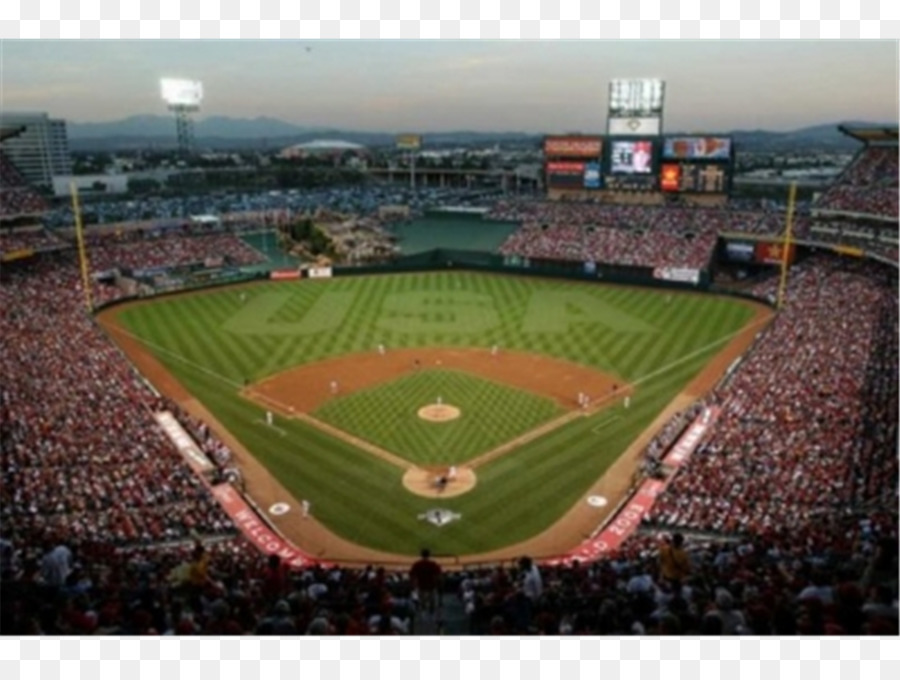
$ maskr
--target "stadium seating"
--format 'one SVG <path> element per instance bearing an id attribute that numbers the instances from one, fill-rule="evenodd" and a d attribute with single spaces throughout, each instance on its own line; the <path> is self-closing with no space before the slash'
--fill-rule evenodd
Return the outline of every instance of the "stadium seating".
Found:
<path id="1" fill-rule="evenodd" d="M 9 218 L 24 215 L 32 215 L 44 212 L 48 206 L 42 197 L 31 188 L 8 158 L 0 150 L 0 219 Z"/>
<path id="2" fill-rule="evenodd" d="M 898 210 L 898 147 L 873 147 L 865 148 L 842 174 L 837 182 L 822 195 L 815 205 L 818 209 L 878 215 L 898 218 Z"/>

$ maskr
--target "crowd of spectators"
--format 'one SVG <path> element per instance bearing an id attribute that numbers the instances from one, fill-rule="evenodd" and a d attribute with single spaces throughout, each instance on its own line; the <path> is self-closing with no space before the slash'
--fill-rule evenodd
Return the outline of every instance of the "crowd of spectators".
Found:
<path id="1" fill-rule="evenodd" d="M 89 249 L 90 262 L 94 271 L 106 271 L 119 268 L 133 269 L 183 265 L 202 262 L 209 258 L 223 258 L 231 265 L 248 265 L 264 262 L 266 256 L 247 245 L 241 238 L 229 233 L 211 233 L 204 235 L 189 236 L 171 235 L 118 242 L 114 237 L 96 241 Z"/>
<path id="2" fill-rule="evenodd" d="M 26 215 L 35 215 L 44 212 L 48 207 L 43 198 L 31 187 L 5 155 L 0 150 L 0 219 Z"/>
<path id="3" fill-rule="evenodd" d="M 899 213 L 898 208 L 898 147 L 879 147 L 869 146 L 864 149 L 831 187 L 820 198 L 814 207 L 821 209 L 877 215 L 897 218 Z"/>
<path id="4" fill-rule="evenodd" d="M 23 250 L 39 250 L 67 246 L 66 242 L 56 234 L 40 227 L 29 227 L 27 228 L 0 228 L 0 254 Z"/>
<path id="5" fill-rule="evenodd" d="M 489 215 L 495 219 L 523 221 L 522 226 L 510 235 L 500 248 L 501 254 L 535 258 L 583 261 L 591 260 L 611 264 L 650 267 L 672 266 L 699 269 L 707 265 L 712 255 L 719 233 L 727 231 L 751 231 L 763 214 L 726 210 L 711 210 L 676 207 L 618 206 L 609 205 L 538 202 L 504 203 L 495 206 Z"/>
<path id="6" fill-rule="evenodd" d="M 728 384 L 710 398 L 723 408 L 712 437 L 702 446 L 652 511 L 653 523 L 717 532 L 763 535 L 771 531 L 803 532 L 822 518 L 838 517 L 873 504 L 883 508 L 897 505 L 897 425 L 898 339 L 896 273 L 862 261 L 851 263 L 817 257 L 797 267 L 791 276 L 786 310 L 779 314 Z M 773 294 L 775 282 L 767 283 L 756 292 L 763 296 Z"/>

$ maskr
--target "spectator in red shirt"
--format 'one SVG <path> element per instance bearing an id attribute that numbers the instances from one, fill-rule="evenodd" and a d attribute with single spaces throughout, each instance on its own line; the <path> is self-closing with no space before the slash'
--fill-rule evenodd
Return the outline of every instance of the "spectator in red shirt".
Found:
<path id="1" fill-rule="evenodd" d="M 416 592 L 424 610 L 434 614 L 439 598 L 439 590 L 441 582 L 442 572 L 441 566 L 431 559 L 429 549 L 423 549 L 419 560 L 414 563 L 410 570 L 410 579 L 412 587 Z"/>

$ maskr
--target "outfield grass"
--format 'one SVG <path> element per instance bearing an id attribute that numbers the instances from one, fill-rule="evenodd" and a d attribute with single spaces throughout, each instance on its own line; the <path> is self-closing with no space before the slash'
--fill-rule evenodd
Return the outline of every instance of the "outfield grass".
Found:
<path id="1" fill-rule="evenodd" d="M 462 272 L 431 273 L 348 278 L 314 282 L 273 282 L 167 298 L 121 311 L 119 320 L 153 349 L 158 357 L 297 497 L 312 500 L 318 518 L 344 537 L 378 549 L 413 554 L 425 543 L 442 554 L 464 554 L 490 550 L 525 539 L 547 527 L 566 511 L 695 375 L 753 315 L 751 307 L 733 300 L 699 295 L 668 294 L 653 290 Z M 383 341 L 390 347 L 489 347 L 495 345 L 571 360 L 613 373 L 638 386 L 629 410 L 615 407 L 622 418 L 596 430 L 605 413 L 575 421 L 480 468 L 475 490 L 439 504 L 464 515 L 461 521 L 438 529 L 416 518 L 437 503 L 405 492 L 398 468 L 299 422 L 287 422 L 284 437 L 258 424 L 262 409 L 237 395 L 239 386 L 297 365 L 351 352 L 370 351 Z"/>
<path id="2" fill-rule="evenodd" d="M 514 438 L 563 413 L 563 409 L 549 399 L 454 370 L 424 370 L 353 394 L 328 401 L 313 413 L 317 418 L 399 455 L 418 465 L 450 465 L 465 462 Z M 436 403 L 437 398 L 460 409 L 462 415 L 456 420 L 440 423 L 429 422 L 417 417 L 418 410 L 425 405 Z"/>

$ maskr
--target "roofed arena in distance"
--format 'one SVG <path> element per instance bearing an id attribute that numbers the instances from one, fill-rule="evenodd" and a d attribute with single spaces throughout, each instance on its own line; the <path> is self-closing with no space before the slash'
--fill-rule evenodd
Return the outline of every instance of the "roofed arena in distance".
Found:
<path id="1" fill-rule="evenodd" d="M 379 143 L 301 137 L 253 154 L 267 160 L 251 167 L 240 152 L 205 150 L 203 123 L 190 120 L 204 90 L 190 80 L 191 106 L 176 105 L 178 150 L 81 153 L 61 148 L 75 163 L 45 179 L 28 161 L 34 126 L 56 129 L 46 116 L 0 117 L 0 398 L 2 462 L 2 633 L 14 635 L 705 634 L 897 635 L 898 457 L 898 127 L 853 125 L 828 128 L 845 154 L 831 176 L 765 175 L 762 158 L 737 133 L 669 133 L 662 114 L 678 89 L 657 79 L 613 80 L 603 134 L 553 132 L 460 153 L 427 134 L 408 133 Z M 100 153 L 129 170 L 89 173 Z"/>

